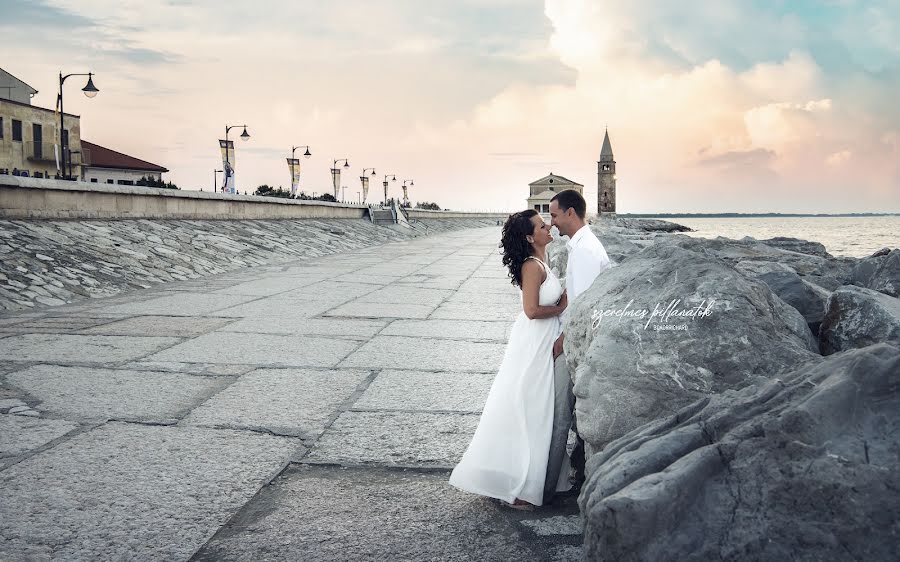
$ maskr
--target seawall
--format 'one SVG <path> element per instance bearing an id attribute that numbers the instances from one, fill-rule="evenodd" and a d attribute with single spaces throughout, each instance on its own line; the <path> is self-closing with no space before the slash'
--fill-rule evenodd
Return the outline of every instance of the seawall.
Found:
<path id="1" fill-rule="evenodd" d="M 85 298 L 111 296 L 130 289 L 144 288 L 175 280 L 197 279 L 240 268 L 314 257 L 463 228 L 494 227 L 504 214 L 410 210 L 413 229 L 397 225 L 379 226 L 368 220 L 366 206 L 149 188 L 0 176 L 0 312 L 66 304 Z"/>

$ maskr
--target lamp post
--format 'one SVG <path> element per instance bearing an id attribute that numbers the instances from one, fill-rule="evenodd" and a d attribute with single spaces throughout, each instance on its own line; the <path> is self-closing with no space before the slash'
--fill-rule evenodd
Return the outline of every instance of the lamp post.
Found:
<path id="1" fill-rule="evenodd" d="M 216 193 L 217 189 L 217 174 L 223 172 L 223 170 L 214 169 L 214 181 L 212 193 Z"/>
<path id="2" fill-rule="evenodd" d="M 59 161 L 61 174 L 67 179 L 71 179 L 66 176 L 66 148 L 68 144 L 68 137 L 64 138 L 64 131 L 63 85 L 66 79 L 72 76 L 88 76 L 88 80 L 85 86 L 82 90 L 87 98 L 94 98 L 99 91 L 93 83 L 92 78 L 93 73 L 74 73 L 63 76 L 61 72 L 59 74 L 59 89 L 58 98 L 60 113 L 59 145 L 60 157 Z M 64 146 L 64 140 L 66 141 Z"/>
<path id="3" fill-rule="evenodd" d="M 409 179 L 410 180 L 403 180 L 402 186 L 404 201 L 403 200 L 404 205 L 408 205 L 409 202 L 407 188 L 408 190 L 407 181 L 409 184 L 409 186 L 413 186 L 414 184 L 413 180 Z"/>
<path id="4" fill-rule="evenodd" d="M 247 125 L 226 125 L 225 130 L 225 157 L 224 170 L 223 193 L 228 182 L 228 181 L 233 175 L 233 167 L 229 160 L 228 141 L 228 135 L 231 128 L 242 127 L 243 130 L 240 136 L 242 141 L 247 141 L 250 137 L 247 131 Z"/>
<path id="5" fill-rule="evenodd" d="M 341 202 L 344 203 L 345 201 L 345 193 L 347 186 L 342 186 L 341 197 Z"/>
<path id="6" fill-rule="evenodd" d="M 295 151 L 301 148 L 305 149 L 303 156 L 307 159 L 311 157 L 311 153 L 308 145 L 303 145 L 299 146 L 292 146 L 291 158 L 288 161 L 290 166 L 291 176 L 291 189 L 292 195 L 295 195 L 295 191 L 297 187 L 295 184 L 295 165 L 299 165 L 299 161 L 295 157 Z"/>
<path id="7" fill-rule="evenodd" d="M 388 177 L 391 177 L 391 181 L 396 181 L 396 177 L 395 174 L 385 174 L 383 183 L 384 191 L 384 204 L 386 205 L 388 202 Z"/>
<path id="8" fill-rule="evenodd" d="M 371 170 L 371 176 L 376 176 L 376 172 L 374 168 L 364 168 L 361 174 L 360 179 L 362 186 L 362 201 L 364 201 L 367 197 L 369 185 L 369 177 L 365 176 L 367 171 Z"/>
<path id="9" fill-rule="evenodd" d="M 357 191 L 358 200 L 358 204 L 362 205 L 362 199 L 359 191 Z"/>
<path id="10" fill-rule="evenodd" d="M 331 169 L 333 183 L 334 193 L 334 197 L 336 201 L 340 194 L 340 173 L 341 171 L 337 164 L 342 161 L 344 162 L 343 168 L 349 168 L 349 163 L 347 158 L 342 158 L 338 159 L 333 159 L 333 166 Z"/>

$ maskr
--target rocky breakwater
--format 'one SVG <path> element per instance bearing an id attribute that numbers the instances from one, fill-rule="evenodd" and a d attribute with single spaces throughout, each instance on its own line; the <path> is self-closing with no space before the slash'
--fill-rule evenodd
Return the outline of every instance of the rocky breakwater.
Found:
<path id="1" fill-rule="evenodd" d="M 884 250 L 864 260 L 830 256 L 819 243 L 790 239 L 705 239 L 636 229 L 601 221 L 592 226 L 615 262 L 571 306 L 565 349 L 575 384 L 578 426 L 589 452 L 588 479 L 579 499 L 585 520 L 586 558 L 597 560 L 843 558 L 882 555 L 900 548 L 900 530 L 896 523 L 900 504 L 895 467 L 900 450 L 896 429 L 900 419 L 896 393 L 900 379 L 900 307 L 895 288 L 900 286 L 900 250 Z M 554 242 L 556 267 L 565 260 L 564 241 Z M 865 534 L 869 528 L 883 530 L 876 539 Z"/>
<path id="2" fill-rule="evenodd" d="M 209 220 L 0 220 L 0 312 L 61 305 L 85 298 L 110 296 L 129 289 L 140 289 L 171 281 L 201 278 L 240 268 L 313 257 L 462 228 L 495 226 L 496 219 L 436 219 L 420 220 L 427 227 L 414 230 L 379 227 L 367 220 L 347 219 Z"/>

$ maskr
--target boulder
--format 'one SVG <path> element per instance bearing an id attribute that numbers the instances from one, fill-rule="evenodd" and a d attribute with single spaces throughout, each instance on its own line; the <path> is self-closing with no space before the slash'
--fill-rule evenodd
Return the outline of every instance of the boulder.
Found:
<path id="1" fill-rule="evenodd" d="M 628 229 L 649 232 L 689 232 L 694 230 L 692 228 L 669 221 L 658 219 L 616 217 L 615 219 L 610 220 L 602 218 L 593 224 L 601 224 L 606 223 Z"/>
<path id="2" fill-rule="evenodd" d="M 876 343 L 894 341 L 900 343 L 900 299 L 870 289 L 849 285 L 840 288 L 831 295 L 826 304 L 826 309 L 819 333 L 819 342 L 821 354 L 826 355 L 855 348 L 865 347 Z"/>
<path id="3" fill-rule="evenodd" d="M 830 293 L 824 289 L 803 279 L 794 272 L 775 272 L 763 273 L 757 277 L 767 284 L 771 290 L 789 305 L 798 310 L 803 316 L 813 334 L 818 334 L 820 325 L 825 313 L 825 305 Z"/>
<path id="4" fill-rule="evenodd" d="M 587 479 L 578 500 L 584 521 L 584 559 L 600 561 L 763 560 L 891 560 L 900 552 L 900 448 L 897 437 L 900 433 L 900 347 L 880 344 L 835 355 L 771 382 L 704 398 L 667 418 L 639 428 L 613 442 L 587 462 Z"/>
<path id="5" fill-rule="evenodd" d="M 767 239 L 758 240 L 759 243 L 785 250 L 827 258 L 832 257 L 826 250 L 825 246 L 818 242 L 810 241 L 788 237 L 775 237 Z"/>
<path id="6" fill-rule="evenodd" d="M 647 422 L 671 414 L 701 396 L 746 386 L 758 376 L 770 377 L 789 370 L 806 361 L 818 359 L 818 345 L 801 314 L 778 298 L 765 283 L 744 275 L 717 259 L 675 246 L 655 244 L 601 274 L 584 294 L 570 304 L 570 316 L 566 328 L 565 351 L 575 385 L 578 430 L 592 451 L 600 450 L 606 443 Z"/>
<path id="7" fill-rule="evenodd" d="M 867 287 L 888 295 L 896 297 L 900 297 L 900 249 L 895 249 L 887 255 L 882 257 L 882 261 L 874 272 L 868 283 Z"/>

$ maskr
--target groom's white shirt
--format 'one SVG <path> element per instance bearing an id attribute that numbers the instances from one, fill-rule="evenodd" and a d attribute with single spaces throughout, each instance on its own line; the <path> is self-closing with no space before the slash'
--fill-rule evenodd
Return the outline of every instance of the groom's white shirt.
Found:
<path id="1" fill-rule="evenodd" d="M 574 234 L 567 243 L 568 256 L 565 282 L 569 306 L 564 311 L 562 317 L 562 325 L 564 326 L 567 319 L 569 309 L 576 298 L 589 288 L 598 275 L 610 266 L 610 260 L 605 249 L 600 241 L 586 224 Z"/>

